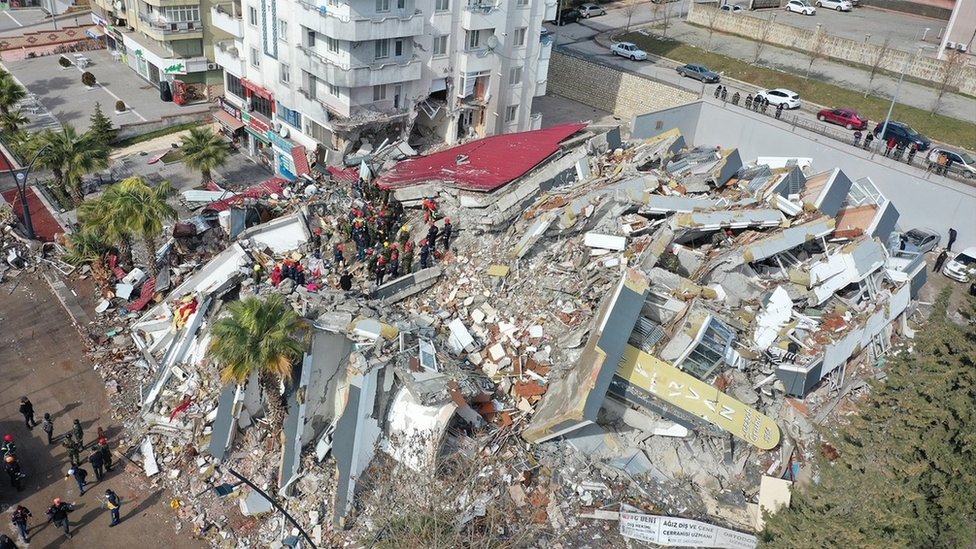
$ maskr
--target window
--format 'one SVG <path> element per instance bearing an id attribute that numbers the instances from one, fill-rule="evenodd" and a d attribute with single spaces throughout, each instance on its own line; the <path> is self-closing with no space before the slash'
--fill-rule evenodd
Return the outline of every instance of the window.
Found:
<path id="1" fill-rule="evenodd" d="M 269 119 L 272 117 L 272 102 L 257 95 L 253 94 L 251 97 L 251 101 L 252 111 L 260 114 Z"/>
<path id="2" fill-rule="evenodd" d="M 390 0 L 376 0 L 376 12 L 387 12 L 391 10 L 391 5 Z"/>
<path id="3" fill-rule="evenodd" d="M 316 41 L 316 31 L 309 29 L 307 31 L 307 41 L 306 45 L 310 48 L 314 48 Z"/>
<path id="4" fill-rule="evenodd" d="M 443 56 L 447 55 L 448 43 L 449 35 L 443 35 L 434 37 L 433 48 L 433 56 Z"/>
<path id="5" fill-rule="evenodd" d="M 258 26 L 258 12 L 256 8 L 252 6 L 248 6 L 248 20 L 250 25 L 254 26 Z"/>
<path id="6" fill-rule="evenodd" d="M 313 120 L 306 118 L 307 126 L 307 134 L 318 142 L 331 146 L 333 141 L 332 132 Z"/>
<path id="7" fill-rule="evenodd" d="M 250 50 L 250 62 L 252 66 L 256 67 L 260 67 L 260 54 L 257 49 L 252 47 Z"/>
<path id="8" fill-rule="evenodd" d="M 519 66 L 520 67 L 512 67 L 510 70 L 510 76 L 509 81 L 510 85 L 516 85 L 522 83 L 522 77 L 523 67 Z"/>
<path id="9" fill-rule="evenodd" d="M 286 41 L 288 40 L 288 23 L 286 20 L 278 18 L 278 39 Z"/>
<path id="10" fill-rule="evenodd" d="M 335 85 L 329 83 L 328 88 L 328 92 L 331 96 L 338 97 L 339 95 L 339 87 Z"/>
<path id="11" fill-rule="evenodd" d="M 518 47 L 522 47 L 526 45 L 527 27 L 521 27 L 514 30 L 514 46 Z"/>
<path id="12" fill-rule="evenodd" d="M 339 40 L 327 36 L 326 41 L 328 51 L 332 53 L 339 53 Z"/>
<path id="13" fill-rule="evenodd" d="M 476 30 L 472 31 L 466 31 L 467 35 L 466 41 L 468 50 L 474 49 L 478 49 L 480 46 L 480 32 Z"/>
<path id="14" fill-rule="evenodd" d="M 450 8 L 450 0 L 435 0 L 435 11 L 448 11 Z"/>
<path id="15" fill-rule="evenodd" d="M 516 6 L 519 7 L 526 7 L 528 4 L 528 0 L 516 0 Z"/>
<path id="16" fill-rule="evenodd" d="M 227 84 L 226 91 L 242 99 L 246 97 L 246 92 L 241 82 L 240 78 L 230 73 L 225 72 Z"/>
<path id="17" fill-rule="evenodd" d="M 279 78 L 280 82 L 286 84 L 290 83 L 290 65 L 283 63 L 279 63 Z"/>
<path id="18" fill-rule="evenodd" d="M 405 6 L 406 0 L 397 0 L 397 8 L 403 10 L 401 9 L 405 9 Z"/>
<path id="19" fill-rule="evenodd" d="M 175 7 L 157 8 L 162 17 L 166 22 L 170 23 L 201 22 L 200 10 L 198 6 L 177 6 Z"/>
<path id="20" fill-rule="evenodd" d="M 374 85 L 373 88 L 373 100 L 377 101 L 386 100 L 386 85 Z"/>
<path id="21" fill-rule="evenodd" d="M 511 105 L 506 108 L 505 118 L 505 122 L 507 123 L 515 121 L 517 117 L 519 105 L 515 104 L 516 105 Z"/>
<path id="22" fill-rule="evenodd" d="M 297 129 L 302 128 L 302 116 L 300 112 L 288 108 L 280 102 L 277 102 L 277 106 L 276 115 L 278 119 Z"/>
<path id="23" fill-rule="evenodd" d="M 399 57 L 403 55 L 403 39 L 398 39 L 394 41 L 394 56 Z"/>
<path id="24" fill-rule="evenodd" d="M 375 59 L 384 59 L 389 57 L 389 39 L 384 39 L 380 40 L 375 40 Z"/>

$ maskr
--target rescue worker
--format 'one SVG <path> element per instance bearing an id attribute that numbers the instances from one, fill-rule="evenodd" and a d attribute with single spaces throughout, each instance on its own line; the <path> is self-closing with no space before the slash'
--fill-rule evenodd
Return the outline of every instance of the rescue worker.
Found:
<path id="1" fill-rule="evenodd" d="M 450 218 L 445 218 L 444 222 L 444 226 L 441 232 L 445 250 L 448 250 L 450 246 L 450 240 L 452 236 L 453 230 L 453 226 L 451 222 Z"/>

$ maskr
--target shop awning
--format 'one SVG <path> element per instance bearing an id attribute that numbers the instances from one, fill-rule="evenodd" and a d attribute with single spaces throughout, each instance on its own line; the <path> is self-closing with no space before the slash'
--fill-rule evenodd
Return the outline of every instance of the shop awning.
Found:
<path id="1" fill-rule="evenodd" d="M 86 35 L 94 39 L 98 39 L 105 36 L 105 30 L 100 26 L 97 25 L 89 27 L 86 31 Z"/>
<path id="2" fill-rule="evenodd" d="M 219 121 L 222 125 L 235 132 L 244 127 L 244 123 L 223 110 L 220 110 L 213 113 L 215 119 Z"/>

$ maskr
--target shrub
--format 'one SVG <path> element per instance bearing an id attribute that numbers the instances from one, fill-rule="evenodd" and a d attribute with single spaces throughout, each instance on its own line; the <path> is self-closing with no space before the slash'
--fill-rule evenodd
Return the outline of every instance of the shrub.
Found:
<path id="1" fill-rule="evenodd" d="M 87 71 L 82 74 L 81 80 L 84 85 L 88 87 L 93 87 L 96 82 L 96 77 L 90 72 Z"/>
<path id="2" fill-rule="evenodd" d="M 67 58 L 63 56 L 61 56 L 58 61 L 58 62 L 61 67 L 66 68 L 71 67 L 73 63 Z"/>
<path id="3" fill-rule="evenodd" d="M 125 101 L 119 100 L 115 103 L 115 108 L 116 112 L 123 112 L 126 110 L 126 106 L 124 102 Z"/>

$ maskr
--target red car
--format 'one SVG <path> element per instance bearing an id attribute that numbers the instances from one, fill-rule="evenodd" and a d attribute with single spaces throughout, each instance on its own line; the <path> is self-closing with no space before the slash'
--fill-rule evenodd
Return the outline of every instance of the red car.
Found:
<path id="1" fill-rule="evenodd" d="M 855 110 L 844 108 L 836 109 L 825 109 L 818 112 L 817 116 L 818 120 L 843 126 L 849 130 L 865 130 L 868 126 L 868 119 L 859 115 Z"/>

